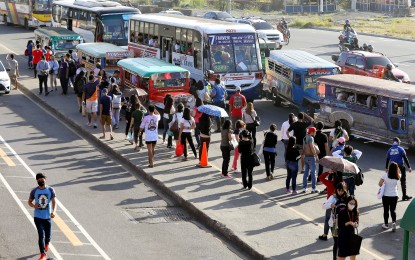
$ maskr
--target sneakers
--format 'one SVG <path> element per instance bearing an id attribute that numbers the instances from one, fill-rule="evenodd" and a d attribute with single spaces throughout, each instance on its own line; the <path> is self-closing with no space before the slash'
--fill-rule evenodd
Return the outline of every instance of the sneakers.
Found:
<path id="1" fill-rule="evenodd" d="M 317 189 L 312 189 L 311 193 L 319 193 L 319 190 Z"/>
<path id="2" fill-rule="evenodd" d="M 97 127 L 97 126 L 94 122 L 93 128 L 96 129 Z"/>
<path id="3" fill-rule="evenodd" d="M 317 238 L 320 240 L 327 241 L 328 240 L 327 236 L 323 235 L 321 235 Z"/>
<path id="4" fill-rule="evenodd" d="M 48 252 L 49 246 L 49 244 L 45 244 L 45 252 Z"/>
<path id="5" fill-rule="evenodd" d="M 320 191 L 320 194 L 327 194 L 327 188 L 323 189 L 325 190 Z"/>
<path id="6" fill-rule="evenodd" d="M 389 226 L 386 224 L 382 224 L 382 228 L 385 229 L 389 229 Z"/>
<path id="7" fill-rule="evenodd" d="M 302 192 L 303 193 L 305 193 L 309 190 L 306 188 L 304 188 Z"/>
<path id="8" fill-rule="evenodd" d="M 41 253 L 39 260 L 46 260 L 46 254 L 45 253 Z"/>
<path id="9" fill-rule="evenodd" d="M 291 194 L 291 191 L 288 189 L 286 189 L 286 194 Z"/>
<path id="10" fill-rule="evenodd" d="M 392 223 L 392 231 L 395 232 L 396 230 L 396 223 Z"/>
<path id="11" fill-rule="evenodd" d="M 406 201 L 412 199 L 412 197 L 410 196 L 405 195 L 402 197 L 402 201 Z"/>
<path id="12" fill-rule="evenodd" d="M 298 192 L 294 190 L 292 192 L 293 196 L 294 195 L 298 194 Z"/>
<path id="13" fill-rule="evenodd" d="M 92 125 L 89 121 L 87 124 L 88 127 L 91 127 Z"/>

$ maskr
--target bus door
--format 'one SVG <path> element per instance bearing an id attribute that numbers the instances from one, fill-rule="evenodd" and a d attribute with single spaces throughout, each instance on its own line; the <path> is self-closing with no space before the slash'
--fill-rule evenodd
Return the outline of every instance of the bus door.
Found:
<path id="1" fill-rule="evenodd" d="M 72 31 L 73 29 L 73 14 L 74 10 L 73 9 L 69 9 L 67 15 L 68 13 L 67 25 L 67 29 Z"/>
<path id="2" fill-rule="evenodd" d="M 389 128 L 392 132 L 400 134 L 407 134 L 408 132 L 408 119 L 407 121 L 408 115 L 408 103 L 406 100 L 394 99 L 390 99 L 389 104 Z"/>
<path id="3" fill-rule="evenodd" d="M 305 94 L 304 91 L 303 87 L 305 84 L 304 79 L 305 81 L 305 75 L 304 75 L 298 71 L 292 71 L 292 90 L 291 97 L 293 101 L 293 103 L 300 105 L 302 104 L 302 101 Z"/>
<path id="4" fill-rule="evenodd" d="M 172 57 L 171 53 L 172 47 L 173 39 L 169 37 L 162 37 L 161 43 L 162 41 L 161 48 L 161 59 L 162 59 L 169 63 L 172 63 Z"/>

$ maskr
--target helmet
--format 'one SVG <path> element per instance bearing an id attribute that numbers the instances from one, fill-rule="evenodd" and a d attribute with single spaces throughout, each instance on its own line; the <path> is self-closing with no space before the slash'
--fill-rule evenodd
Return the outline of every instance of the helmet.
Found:
<path id="1" fill-rule="evenodd" d="M 373 46 L 372 45 L 368 45 L 367 47 L 369 52 L 372 52 L 373 50 Z"/>
<path id="2" fill-rule="evenodd" d="M 386 67 L 387 69 L 392 70 L 392 65 L 391 64 L 387 64 Z"/>
<path id="3" fill-rule="evenodd" d="M 285 20 L 285 17 L 282 17 L 281 20 Z"/>
<path id="4" fill-rule="evenodd" d="M 349 20 L 347 20 L 349 19 L 345 20 L 345 24 L 350 24 Z"/>
<path id="5" fill-rule="evenodd" d="M 369 47 L 368 46 L 365 42 L 362 47 L 365 49 Z"/>

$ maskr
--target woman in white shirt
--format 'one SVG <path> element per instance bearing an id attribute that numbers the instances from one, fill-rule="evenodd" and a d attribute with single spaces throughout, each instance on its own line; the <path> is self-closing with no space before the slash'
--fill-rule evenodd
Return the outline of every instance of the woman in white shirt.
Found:
<path id="1" fill-rule="evenodd" d="M 155 149 L 158 137 L 158 123 L 160 120 L 160 115 L 157 110 L 156 110 L 154 105 L 149 105 L 148 110 L 149 114 L 143 118 L 143 119 L 140 126 L 140 132 L 146 131 L 145 132 L 145 141 L 147 146 L 148 152 L 148 156 L 149 166 L 150 168 L 154 167 L 154 161 Z"/>
<path id="2" fill-rule="evenodd" d="M 400 179 L 400 170 L 398 166 L 395 162 L 391 162 L 389 166 L 388 170 L 381 178 L 379 182 L 379 186 L 385 185 L 382 200 L 384 211 L 383 218 L 384 216 L 384 223 L 381 228 L 388 229 L 389 227 L 388 223 L 389 215 L 389 211 L 392 218 L 392 231 L 396 231 L 396 212 L 395 212 L 398 199 L 398 182 Z"/>
<path id="3" fill-rule="evenodd" d="M 186 139 L 189 144 L 193 152 L 196 159 L 197 159 L 197 155 L 195 147 L 193 142 L 192 135 L 192 130 L 196 127 L 195 120 L 191 117 L 190 113 L 190 109 L 186 107 L 183 112 L 183 116 L 180 122 L 180 129 L 179 138 L 184 147 L 184 159 L 182 160 L 187 160 L 187 148 Z"/>
<path id="4" fill-rule="evenodd" d="M 296 121 L 296 118 L 294 114 L 292 113 L 290 113 L 287 121 L 284 122 L 281 127 L 281 134 L 282 138 L 281 139 L 284 144 L 285 150 L 284 154 L 284 158 L 285 160 L 285 155 L 289 138 L 286 133 L 291 124 Z M 290 136 L 293 136 L 293 131 L 291 131 L 290 134 Z"/>
<path id="5" fill-rule="evenodd" d="M 243 113 L 244 122 L 246 123 L 246 129 L 251 133 L 254 146 L 254 149 L 256 146 L 256 134 L 257 126 L 255 123 L 255 119 L 258 119 L 258 116 L 255 110 L 252 102 L 248 102 L 247 106 Z"/>
<path id="6" fill-rule="evenodd" d="M 176 148 L 180 141 L 179 137 L 180 123 L 183 116 L 183 112 L 184 106 L 182 103 L 177 104 L 176 113 L 174 114 L 172 119 L 170 123 L 169 122 L 169 127 L 171 130 L 172 125 L 176 123 L 177 121 L 178 127 L 178 131 L 173 131 L 173 136 L 176 143 Z"/>

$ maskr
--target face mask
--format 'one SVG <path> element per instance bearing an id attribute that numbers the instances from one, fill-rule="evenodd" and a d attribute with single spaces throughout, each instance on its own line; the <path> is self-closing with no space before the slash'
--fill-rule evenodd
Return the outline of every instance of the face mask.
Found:
<path id="1" fill-rule="evenodd" d="M 38 185 L 42 187 L 43 185 L 44 187 L 45 183 L 44 181 L 40 181 L 39 180 Z"/>
<path id="2" fill-rule="evenodd" d="M 355 207 L 355 205 L 349 204 L 348 205 L 348 208 L 351 212 Z"/>

